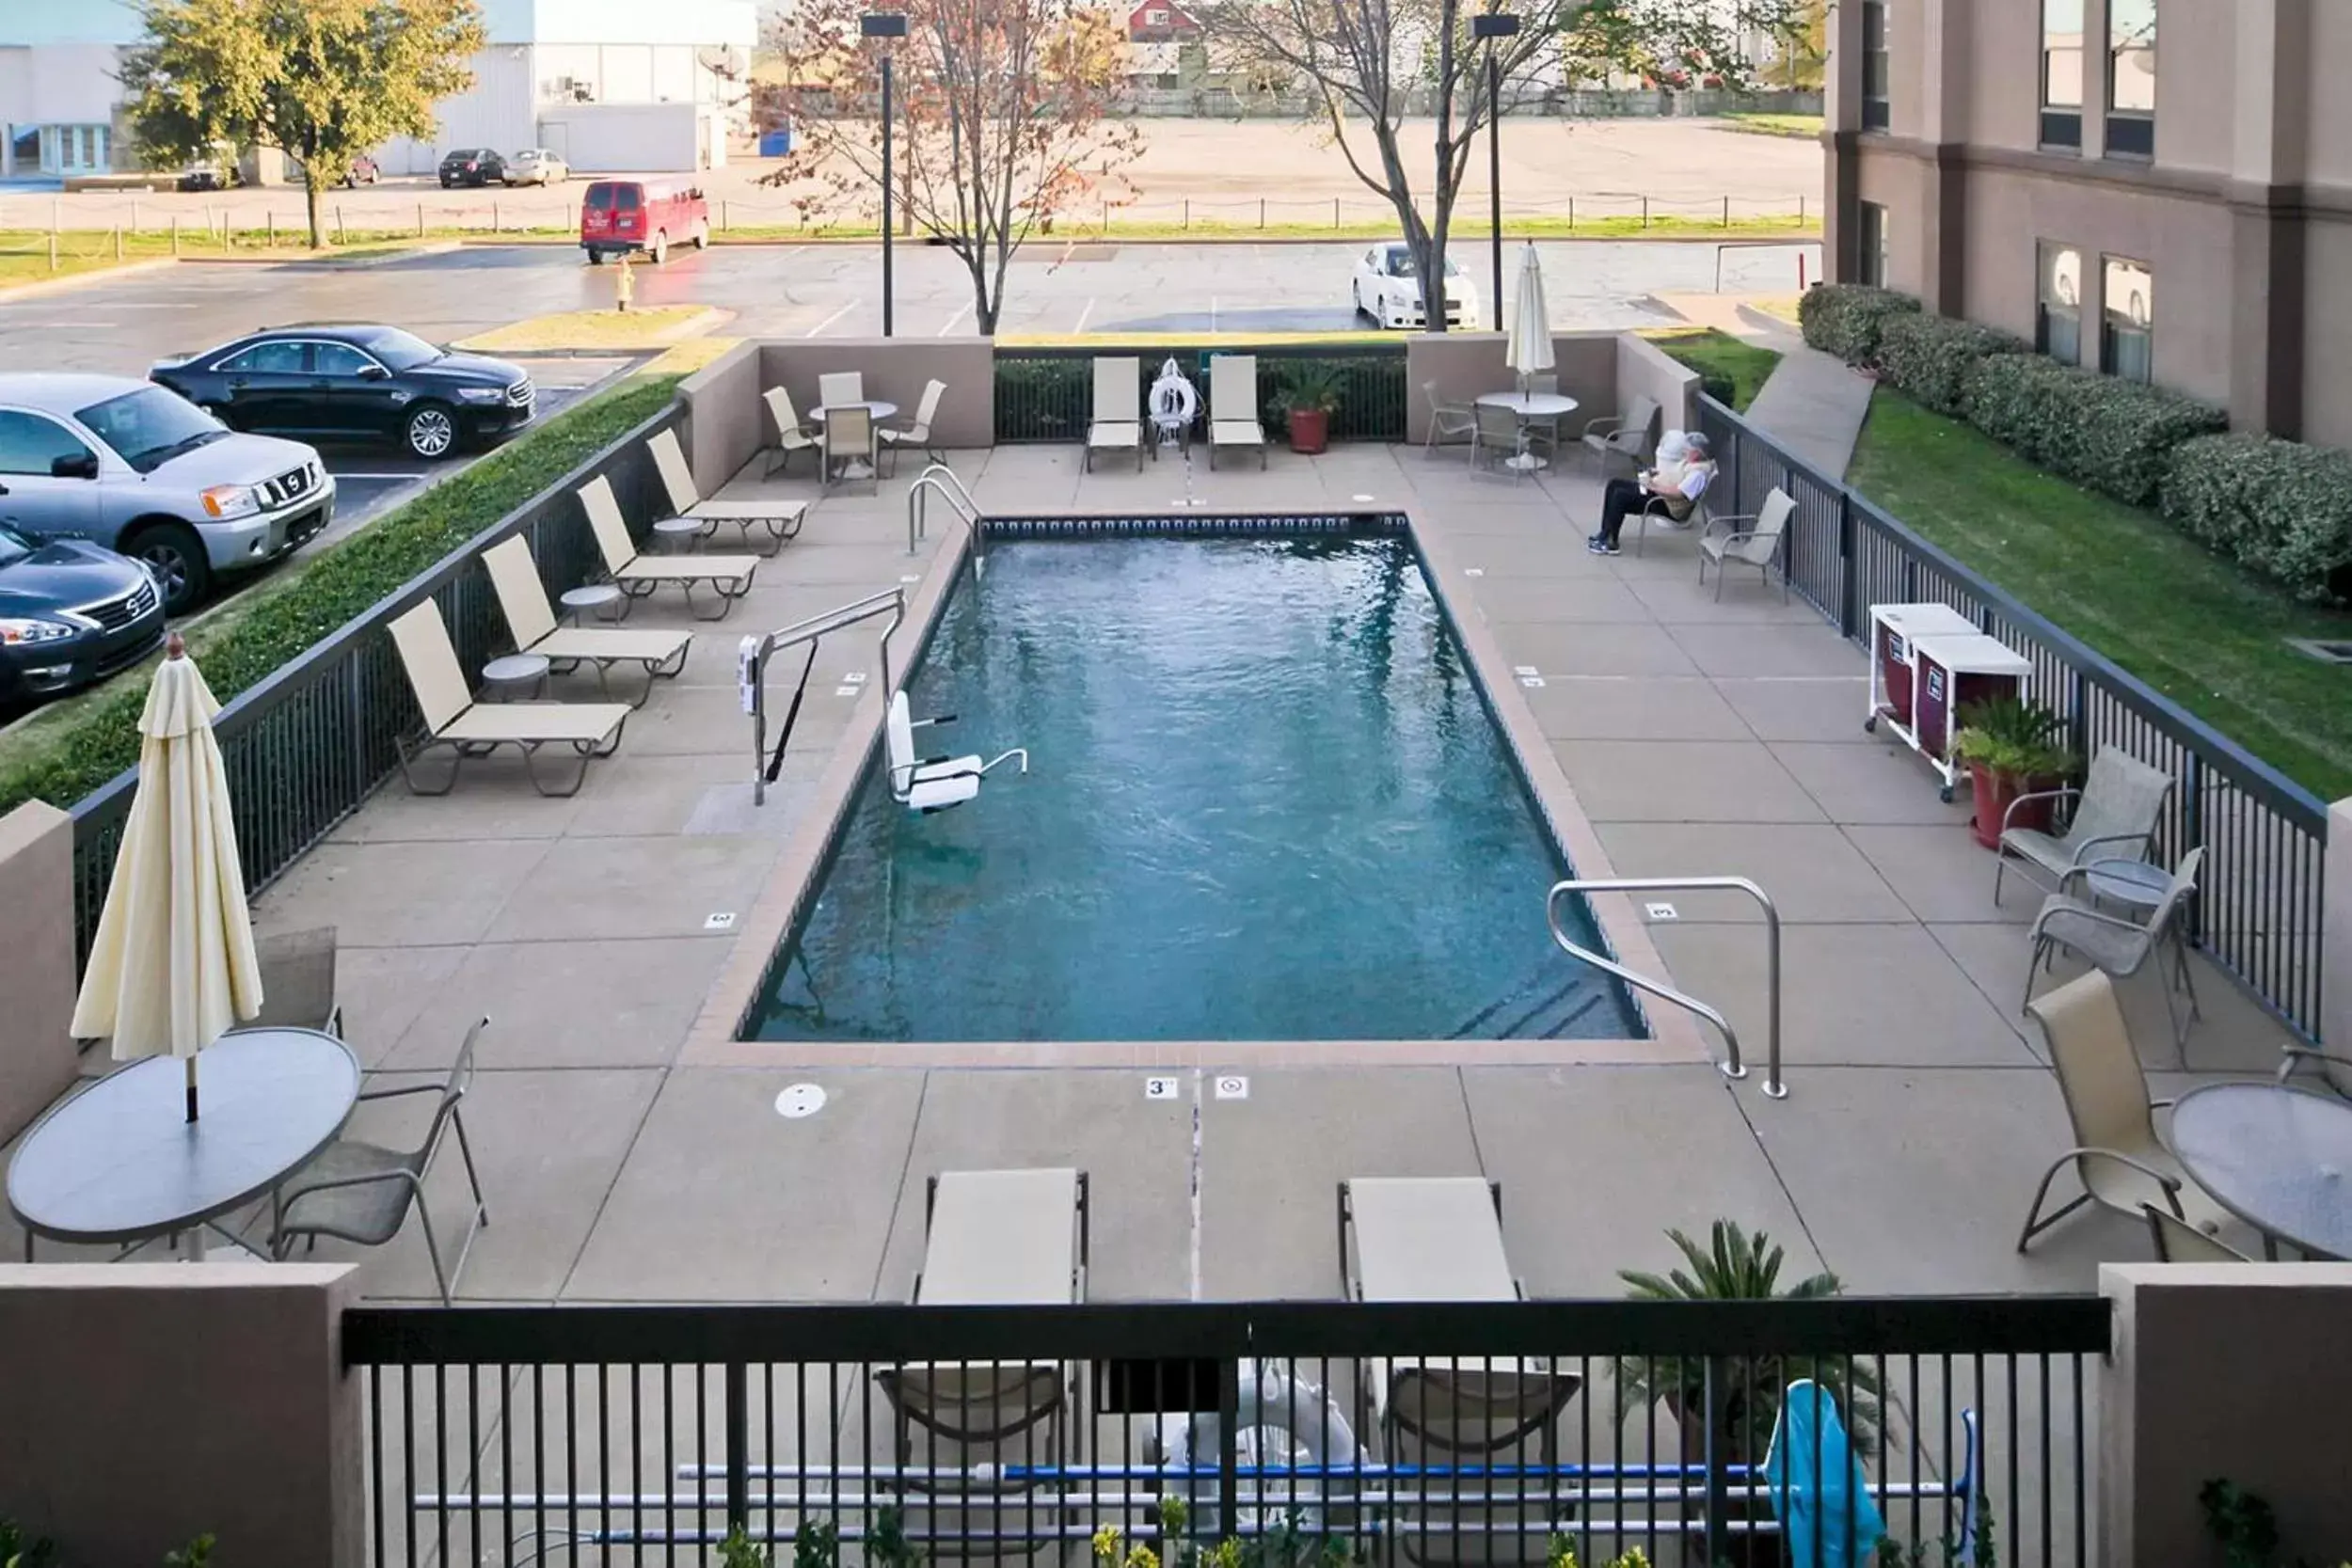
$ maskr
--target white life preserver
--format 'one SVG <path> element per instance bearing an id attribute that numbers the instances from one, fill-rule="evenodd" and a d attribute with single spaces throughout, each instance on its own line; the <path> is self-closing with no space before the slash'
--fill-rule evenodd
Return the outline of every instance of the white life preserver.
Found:
<path id="1" fill-rule="evenodd" d="M 1238 1529 L 1250 1530 L 1288 1515 L 1302 1533 L 1325 1528 L 1325 1505 L 1353 1489 L 1346 1478 L 1329 1473 L 1359 1466 L 1365 1456 L 1348 1421 L 1321 1385 L 1293 1377 L 1272 1363 L 1244 1362 L 1239 1370 L 1235 1447 L 1241 1466 L 1263 1465 L 1278 1471 L 1294 1465 L 1311 1471 L 1292 1481 L 1279 1477 L 1243 1481 L 1243 1495 L 1257 1493 L 1269 1499 L 1263 1506 L 1243 1506 Z M 1220 1517 L 1216 1471 L 1220 1448 L 1220 1418 L 1213 1412 L 1171 1418 L 1165 1435 L 1166 1463 L 1176 1472 L 1169 1488 L 1184 1497 L 1194 1526 L 1212 1540 L 1232 1532 Z"/>
<path id="2" fill-rule="evenodd" d="M 1155 429 L 1170 436 L 1190 426 L 1199 410 L 1198 392 L 1171 357 L 1164 362 L 1162 371 L 1151 388 L 1149 409 Z"/>

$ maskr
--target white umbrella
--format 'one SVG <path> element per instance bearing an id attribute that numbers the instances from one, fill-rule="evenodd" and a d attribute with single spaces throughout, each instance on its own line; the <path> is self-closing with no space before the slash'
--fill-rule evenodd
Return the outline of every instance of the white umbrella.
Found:
<path id="1" fill-rule="evenodd" d="M 262 993 L 222 756 L 211 723 L 220 707 L 175 633 L 153 680 L 139 726 L 144 736 L 136 787 L 71 1028 L 78 1038 L 110 1037 L 117 1060 L 166 1053 L 186 1059 L 187 1120 L 198 1119 L 196 1054 L 232 1026 L 260 1013 Z"/>
<path id="2" fill-rule="evenodd" d="M 1507 346 L 1506 366 L 1519 377 L 1520 389 L 1524 391 L 1531 376 L 1552 370 L 1555 362 L 1538 256 L 1532 243 L 1524 245 L 1516 285 L 1513 319 Z"/>

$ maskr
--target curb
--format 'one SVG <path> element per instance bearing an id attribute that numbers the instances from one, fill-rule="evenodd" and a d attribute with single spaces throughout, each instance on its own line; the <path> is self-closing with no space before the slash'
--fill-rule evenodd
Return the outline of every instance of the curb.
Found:
<path id="1" fill-rule="evenodd" d="M 492 344 L 485 341 L 514 327 L 525 325 L 532 318 L 508 324 L 451 342 L 450 347 L 465 352 L 499 356 L 502 355 L 581 357 L 654 356 L 684 342 L 707 336 L 735 319 L 735 311 L 707 306 L 668 331 L 660 342 L 650 345 L 553 344 L 525 347 Z"/>
<path id="2" fill-rule="evenodd" d="M 176 265 L 179 259 L 165 256 L 97 268 L 70 276 L 0 288 L 0 304 L 66 291 L 95 283 L 168 268 Z"/>

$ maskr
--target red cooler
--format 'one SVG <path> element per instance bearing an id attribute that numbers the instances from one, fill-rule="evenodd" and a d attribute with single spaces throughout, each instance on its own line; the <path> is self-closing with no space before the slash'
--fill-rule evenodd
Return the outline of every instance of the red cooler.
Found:
<path id="1" fill-rule="evenodd" d="M 1865 727 L 1874 729 L 1878 718 L 1885 716 L 1905 731 L 1913 727 L 1914 678 L 1912 642 L 1918 638 L 1976 635 L 1979 629 L 1968 617 L 1942 603 L 1917 603 L 1871 606 L 1873 674 L 1869 711 Z"/>
<path id="2" fill-rule="evenodd" d="M 1970 704 L 1998 697 L 2018 697 L 2032 670 L 2031 663 L 1992 637 L 1973 633 L 1963 636 L 1924 637 L 1915 643 L 1918 689 L 1918 743 L 1922 752 L 1937 764 L 1948 785 L 1955 775 L 1949 758 L 1959 708 Z"/>

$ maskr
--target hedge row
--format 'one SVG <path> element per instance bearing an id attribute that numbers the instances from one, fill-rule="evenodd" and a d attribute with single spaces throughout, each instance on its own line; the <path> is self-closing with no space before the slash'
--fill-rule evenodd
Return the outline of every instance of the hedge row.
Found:
<path id="1" fill-rule="evenodd" d="M 2062 364 L 2036 354 L 2000 354 L 1978 360 L 1968 372 L 1963 403 L 1969 423 L 2039 465 L 2136 507 L 2156 502 L 2172 450 L 2194 437 L 2227 430 L 2227 415 L 2211 405 L 2155 388 Z"/>
<path id="2" fill-rule="evenodd" d="M 1892 317 L 1921 312 L 1918 299 L 1892 291 L 1853 284 L 1824 284 L 1808 290 L 1800 297 L 1799 313 L 1802 335 L 1808 345 L 1861 367 L 1874 364 L 1884 323 Z"/>
<path id="3" fill-rule="evenodd" d="M 673 399 L 678 376 L 641 377 L 574 406 L 270 582 L 257 584 L 188 630 L 187 640 L 212 690 L 224 705 L 332 633 L 665 406 Z M 0 816 L 34 798 L 66 809 L 138 760 L 137 721 L 148 692 L 143 668 L 35 719 L 0 752 Z"/>
<path id="4" fill-rule="evenodd" d="M 2330 604 L 2352 601 L 2352 453 L 2252 435 L 2215 435 L 2185 441 L 2172 452 L 2161 489 L 2161 510 L 2167 520 L 2206 547 L 2280 583 L 2305 603 Z"/>
<path id="5" fill-rule="evenodd" d="M 1922 313 L 1898 313 L 1883 317 L 1874 362 L 1883 377 L 1922 405 L 1949 416 L 1964 417 L 1969 375 L 1979 361 L 1996 356 L 2028 355 L 2032 345 L 2010 334 L 1966 321 Z"/>

